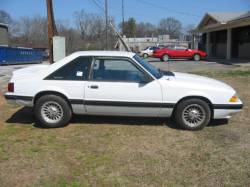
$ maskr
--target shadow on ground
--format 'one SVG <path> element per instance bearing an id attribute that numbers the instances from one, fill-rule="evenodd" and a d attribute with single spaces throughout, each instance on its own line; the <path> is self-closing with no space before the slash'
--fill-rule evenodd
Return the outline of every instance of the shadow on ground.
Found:
<path id="1" fill-rule="evenodd" d="M 172 118 L 162 118 L 140 117 L 125 117 L 103 116 L 97 116 L 81 115 L 83 116 L 78 115 L 74 115 L 71 120 L 69 124 L 83 124 L 100 125 L 104 124 L 115 125 L 127 125 L 148 126 L 166 126 L 173 129 L 179 129 L 179 128 L 176 124 Z M 6 123 L 13 124 L 28 125 L 32 125 L 36 127 L 41 128 L 41 126 L 35 122 L 35 119 L 32 108 L 26 107 L 24 107 L 19 110 L 13 114 L 10 118 L 6 120 Z M 208 127 L 212 127 L 217 126 L 224 125 L 228 124 L 228 120 L 224 119 L 220 119 L 222 120 L 212 120 Z"/>

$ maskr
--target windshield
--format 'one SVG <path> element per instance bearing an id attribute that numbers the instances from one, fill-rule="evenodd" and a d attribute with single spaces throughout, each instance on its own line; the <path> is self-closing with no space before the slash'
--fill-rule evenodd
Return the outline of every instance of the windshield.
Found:
<path id="1" fill-rule="evenodd" d="M 145 61 L 137 55 L 136 54 L 133 58 L 141 65 L 156 78 L 158 79 L 162 77 L 163 75 L 163 73 L 155 67 L 149 63 Z"/>

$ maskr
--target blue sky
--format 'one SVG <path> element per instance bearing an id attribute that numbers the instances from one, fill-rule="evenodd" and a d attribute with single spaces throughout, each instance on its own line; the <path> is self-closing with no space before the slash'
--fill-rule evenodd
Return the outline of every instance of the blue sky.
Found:
<path id="1" fill-rule="evenodd" d="M 156 25 L 162 17 L 163 18 L 171 16 L 176 18 L 182 22 L 184 26 L 190 24 L 198 24 L 205 12 L 237 12 L 250 10 L 250 0 L 170 0 L 124 0 L 125 12 L 125 19 L 132 17 L 139 21 L 150 22 Z M 23 16 L 30 16 L 37 15 L 46 16 L 46 0 L 0 0 L 0 8 L 8 12 L 13 18 L 17 19 Z M 73 18 L 74 12 L 83 9 L 88 12 L 101 13 L 100 9 L 93 3 L 93 0 L 53 0 L 54 4 L 54 11 L 56 20 L 68 20 L 71 25 L 75 24 L 74 23 Z M 109 14 L 115 18 L 116 23 L 119 23 L 121 20 L 121 0 L 108 0 L 109 4 Z M 103 3 L 105 0 L 97 0 L 95 1 Z"/>

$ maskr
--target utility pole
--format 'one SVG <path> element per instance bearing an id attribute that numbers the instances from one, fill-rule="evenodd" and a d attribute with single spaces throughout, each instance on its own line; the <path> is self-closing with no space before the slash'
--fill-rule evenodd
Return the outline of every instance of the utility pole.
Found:
<path id="1" fill-rule="evenodd" d="M 124 34 L 124 25 L 125 27 L 124 22 L 125 24 L 124 15 L 124 0 L 122 0 L 122 38 Z"/>
<path id="2" fill-rule="evenodd" d="M 48 40 L 49 56 L 49 62 L 52 63 L 54 62 L 53 57 L 53 36 L 57 35 L 56 25 L 55 24 L 53 11 L 53 7 L 52 0 L 46 0 L 47 6 L 47 12 L 48 28 Z"/>
<path id="3" fill-rule="evenodd" d="M 108 48 L 108 4 L 107 0 L 105 0 L 105 12 L 106 26 L 106 39 L 105 37 L 106 41 L 105 43 L 106 47 L 106 51 Z"/>

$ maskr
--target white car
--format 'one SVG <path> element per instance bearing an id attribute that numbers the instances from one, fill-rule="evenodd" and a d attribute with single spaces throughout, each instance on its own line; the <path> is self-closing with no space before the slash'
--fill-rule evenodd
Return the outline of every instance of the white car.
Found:
<path id="1" fill-rule="evenodd" d="M 8 91 L 4 97 L 11 103 L 15 103 L 27 106 L 34 107 L 35 116 L 38 123 L 47 127 L 61 127 L 67 125 L 71 118 L 72 114 L 95 115 L 128 116 L 163 117 L 169 117 L 173 116 L 180 127 L 190 130 L 196 130 L 201 129 L 207 125 L 211 119 L 228 118 L 233 114 L 241 111 L 243 106 L 241 101 L 237 96 L 235 90 L 225 83 L 212 79 L 196 75 L 182 73 L 161 71 L 143 60 L 136 54 L 128 52 L 88 51 L 84 52 L 77 52 L 51 65 L 37 65 L 15 71 L 8 85 Z"/>
<path id="2" fill-rule="evenodd" d="M 158 47 L 148 47 L 146 48 L 140 52 L 140 54 L 143 58 L 147 58 L 153 55 L 154 50 L 159 49 Z"/>

